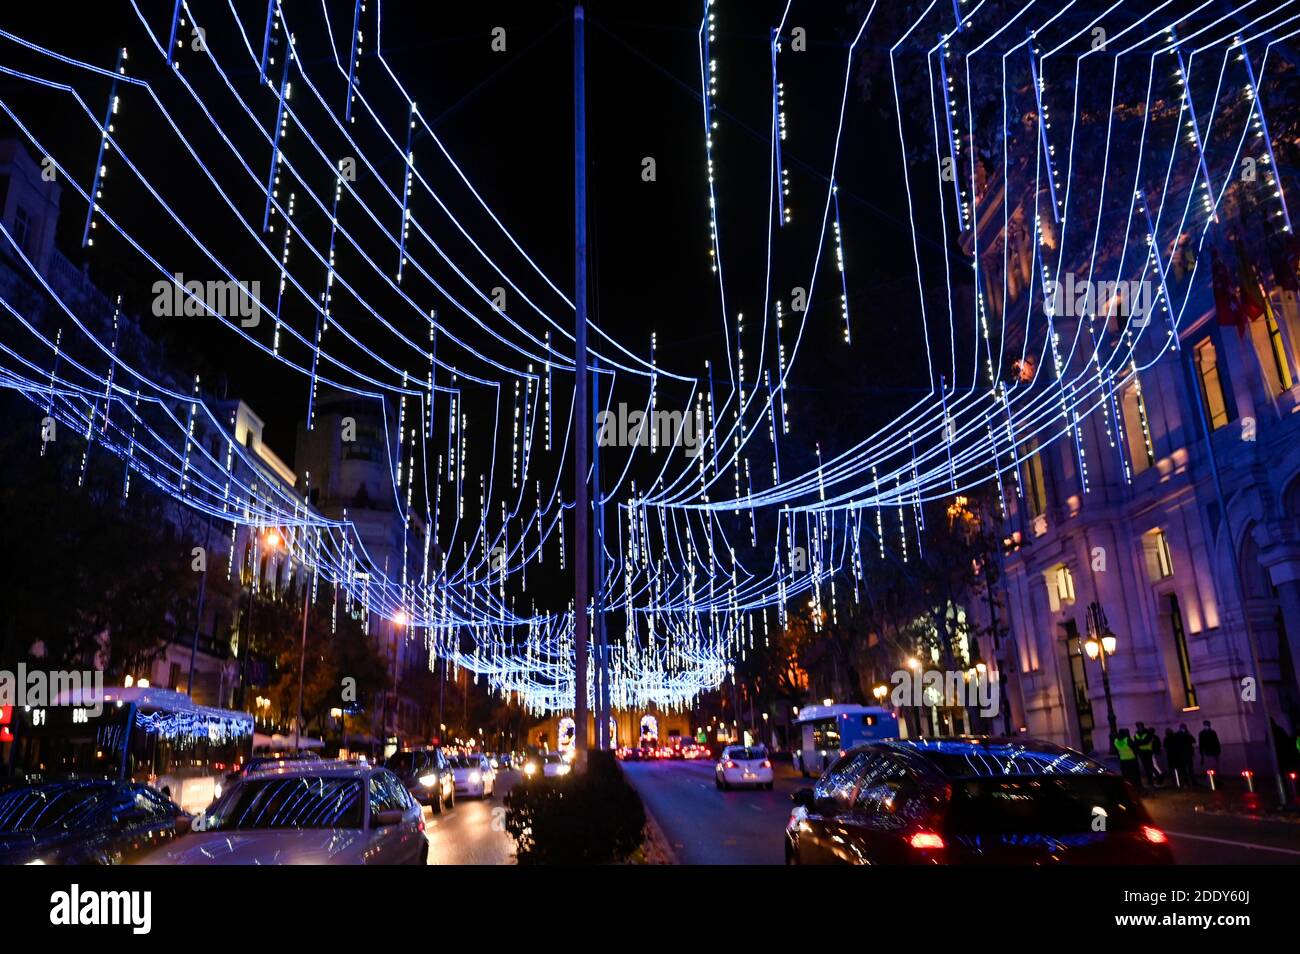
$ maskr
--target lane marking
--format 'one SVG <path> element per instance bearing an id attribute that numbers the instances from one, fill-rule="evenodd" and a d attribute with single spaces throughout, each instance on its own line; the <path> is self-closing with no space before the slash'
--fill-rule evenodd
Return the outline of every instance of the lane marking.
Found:
<path id="1" fill-rule="evenodd" d="M 1269 851 L 1291 855 L 1300 856 L 1300 850 L 1270 846 L 1200 835 L 1196 835 L 1166 830 L 1165 834 L 1172 837 L 1183 838 L 1264 851 Z"/>

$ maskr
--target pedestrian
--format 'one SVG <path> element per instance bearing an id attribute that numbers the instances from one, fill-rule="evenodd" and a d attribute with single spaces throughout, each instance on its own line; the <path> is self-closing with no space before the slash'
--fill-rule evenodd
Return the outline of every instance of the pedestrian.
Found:
<path id="1" fill-rule="evenodd" d="M 1180 776 L 1177 760 L 1177 753 L 1178 745 L 1173 726 L 1168 726 L 1162 739 L 1162 747 L 1170 772 L 1175 778 L 1175 784 L 1178 784 L 1177 780 Z"/>
<path id="2" fill-rule="evenodd" d="M 1137 754 L 1128 729 L 1123 727 L 1118 733 L 1113 743 L 1119 760 L 1120 770 L 1122 777 L 1129 782 L 1140 792 L 1142 789 L 1142 785 Z"/>
<path id="3" fill-rule="evenodd" d="M 1179 754 L 1178 766 L 1183 783 L 1193 787 L 1197 786 L 1194 769 L 1195 753 L 1195 740 L 1184 722 L 1175 736 Z"/>
<path id="4" fill-rule="evenodd" d="M 1201 757 L 1200 764 L 1202 771 L 1206 772 L 1213 771 L 1217 776 L 1221 751 L 1221 744 L 1218 734 L 1212 727 L 1210 720 L 1203 720 L 1203 727 L 1198 736 L 1198 743 Z"/>
<path id="5" fill-rule="evenodd" d="M 1158 780 L 1155 758 L 1159 741 L 1153 729 L 1146 726 L 1143 722 L 1139 721 L 1133 739 L 1133 744 L 1135 748 L 1148 784 L 1155 788 Z"/>

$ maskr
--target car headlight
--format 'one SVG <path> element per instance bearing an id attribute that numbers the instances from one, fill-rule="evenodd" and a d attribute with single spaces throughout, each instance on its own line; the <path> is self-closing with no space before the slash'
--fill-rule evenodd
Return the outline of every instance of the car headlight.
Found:
<path id="1" fill-rule="evenodd" d="M 499 766 L 498 760 L 494 759 L 491 762 L 491 767 L 496 770 Z"/>
<path id="2" fill-rule="evenodd" d="M 470 773 L 468 778 L 469 784 L 474 785 L 481 783 L 482 779 L 481 771 L 475 770 Z"/>
<path id="3" fill-rule="evenodd" d="M 557 775 L 567 775 L 571 771 L 571 767 L 569 765 L 561 763 L 561 764 L 557 766 Z"/>
<path id="4" fill-rule="evenodd" d="M 39 865 L 43 866 L 47 863 L 38 858 L 33 860 L 26 863 L 28 865 Z"/>
<path id="5" fill-rule="evenodd" d="M 535 774 L 537 769 L 535 763 L 527 763 L 524 767 L 524 774 L 530 776 Z"/>
<path id="6" fill-rule="evenodd" d="M 439 780 L 437 774 L 429 774 L 420 777 L 419 782 L 426 787 L 431 787 L 437 784 Z"/>

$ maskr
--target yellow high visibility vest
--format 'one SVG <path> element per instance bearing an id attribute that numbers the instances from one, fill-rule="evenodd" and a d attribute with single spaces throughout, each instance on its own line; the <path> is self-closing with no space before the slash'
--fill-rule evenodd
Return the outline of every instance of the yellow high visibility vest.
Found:
<path id="1" fill-rule="evenodd" d="M 1133 750 L 1130 739 L 1118 736 L 1115 740 L 1115 745 L 1118 756 L 1121 761 L 1134 760 L 1136 756 Z"/>

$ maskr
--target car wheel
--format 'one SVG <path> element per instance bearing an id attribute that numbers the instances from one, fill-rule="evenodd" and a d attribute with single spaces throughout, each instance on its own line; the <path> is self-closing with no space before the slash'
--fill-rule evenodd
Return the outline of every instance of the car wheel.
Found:
<path id="1" fill-rule="evenodd" d="M 427 841 L 425 841 L 420 852 L 416 864 L 423 866 L 428 866 L 429 850 L 429 846 Z"/>
<path id="2" fill-rule="evenodd" d="M 718 790 L 722 790 L 723 784 L 721 778 L 715 775 L 715 786 Z"/>
<path id="3" fill-rule="evenodd" d="M 438 815 L 442 814 L 443 810 L 443 800 L 440 793 L 439 793 L 430 804 L 432 809 L 433 814 Z"/>
<path id="4" fill-rule="evenodd" d="M 456 799 L 454 789 L 448 798 L 447 803 L 447 807 L 449 810 L 455 807 L 455 803 Z"/>

